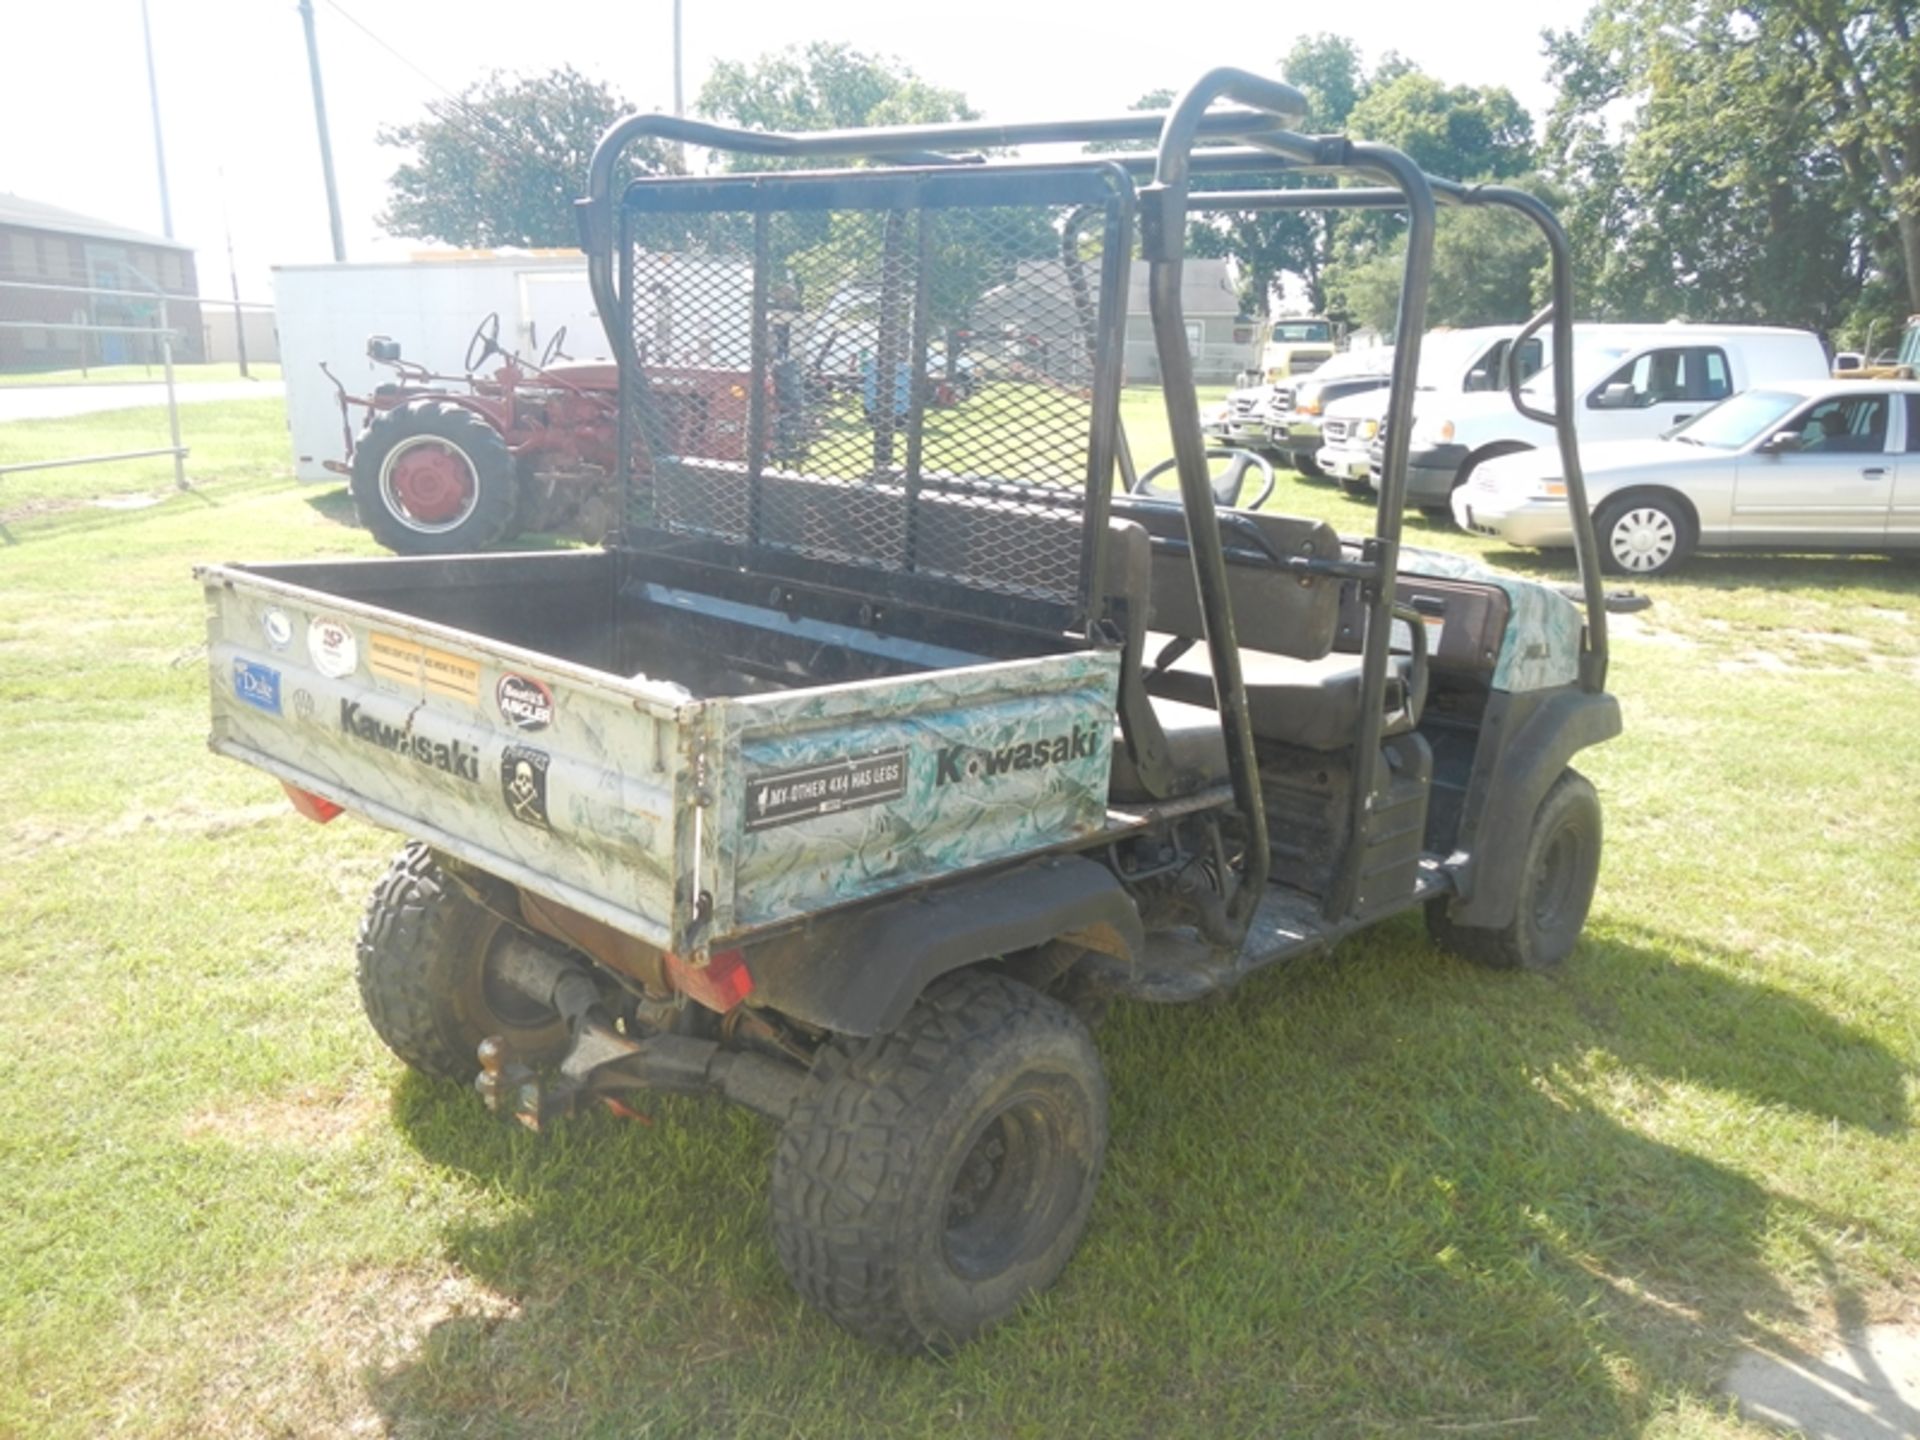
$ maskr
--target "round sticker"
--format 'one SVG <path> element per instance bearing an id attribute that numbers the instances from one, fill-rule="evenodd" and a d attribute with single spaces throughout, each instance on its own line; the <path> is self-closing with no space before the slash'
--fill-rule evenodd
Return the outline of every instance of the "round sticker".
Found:
<path id="1" fill-rule="evenodd" d="M 353 673 L 357 666 L 357 643 L 353 632 L 342 622 L 326 617 L 315 617 L 309 628 L 309 651 L 314 668 L 323 675 L 332 678 L 343 678 Z"/>
<path id="2" fill-rule="evenodd" d="M 501 676 L 496 687 L 496 703 L 504 719 L 520 731 L 537 731 L 547 728 L 553 719 L 554 707 L 553 696 L 547 686 L 538 680 L 507 672 Z"/>
<path id="3" fill-rule="evenodd" d="M 269 645 L 276 650 L 283 650 L 290 644 L 292 637 L 292 623 L 284 612 L 278 609 L 267 609 L 261 617 L 262 628 Z"/>

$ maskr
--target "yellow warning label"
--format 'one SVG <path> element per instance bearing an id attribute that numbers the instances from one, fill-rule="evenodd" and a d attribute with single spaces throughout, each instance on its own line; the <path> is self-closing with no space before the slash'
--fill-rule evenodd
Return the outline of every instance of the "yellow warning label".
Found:
<path id="1" fill-rule="evenodd" d="M 480 674 L 478 665 L 461 657 L 394 636 L 373 631 L 368 650 L 368 665 L 372 673 L 407 685 L 423 687 L 427 692 L 477 704 Z"/>

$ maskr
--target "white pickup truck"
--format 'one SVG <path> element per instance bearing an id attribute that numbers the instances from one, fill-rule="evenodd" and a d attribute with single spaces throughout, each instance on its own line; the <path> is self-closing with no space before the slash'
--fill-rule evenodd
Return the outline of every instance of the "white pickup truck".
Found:
<path id="1" fill-rule="evenodd" d="M 1654 326 L 1601 324 L 1574 327 L 1575 424 L 1581 442 L 1654 438 L 1730 395 L 1761 385 L 1826 376 L 1828 359 L 1819 338 L 1809 331 L 1774 327 L 1672 324 Z M 1483 393 L 1418 400 L 1408 464 L 1408 502 L 1439 518 L 1449 517 L 1450 497 L 1485 460 L 1553 444 L 1552 428 L 1522 416 L 1503 394 Z M 1551 408 L 1551 368 L 1544 368 L 1522 387 L 1537 409 Z M 1377 437 L 1372 448 L 1371 480 L 1377 489 L 1382 448 Z"/>
<path id="2" fill-rule="evenodd" d="M 1495 390 L 1503 383 L 1502 365 L 1519 325 L 1505 325 L 1432 332 L 1423 337 L 1418 385 L 1421 395 L 1448 396 Z M 1322 443 L 1315 457 L 1319 470 L 1351 489 L 1364 490 L 1370 481 L 1370 446 L 1376 437 L 1388 403 L 1386 390 L 1332 401 L 1323 412 L 1320 429 Z M 1534 374 L 1543 362 L 1542 341 L 1530 338 L 1519 359 L 1523 378 Z"/>

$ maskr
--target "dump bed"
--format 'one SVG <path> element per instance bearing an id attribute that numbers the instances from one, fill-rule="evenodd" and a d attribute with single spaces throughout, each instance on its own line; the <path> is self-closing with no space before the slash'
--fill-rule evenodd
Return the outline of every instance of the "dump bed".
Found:
<path id="1" fill-rule="evenodd" d="M 661 948 L 686 955 L 797 917 L 1083 838 L 1104 827 L 1119 654 L 1095 648 L 1001 660 L 946 653 L 947 663 L 836 684 L 725 684 L 671 643 L 673 595 L 652 595 L 653 621 L 625 610 L 617 557 L 605 551 L 212 567 L 200 572 L 208 594 L 213 749 Z"/>

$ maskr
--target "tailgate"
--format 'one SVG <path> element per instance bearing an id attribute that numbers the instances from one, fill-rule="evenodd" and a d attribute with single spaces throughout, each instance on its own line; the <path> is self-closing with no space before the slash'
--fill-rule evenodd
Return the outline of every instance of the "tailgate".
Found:
<path id="1" fill-rule="evenodd" d="M 666 949 L 692 920 L 692 897 L 675 881 L 694 869 L 691 776 L 685 753 L 701 707 L 676 686 L 631 680 L 224 565 L 200 571 L 208 596 L 213 748 L 366 817 Z"/>

